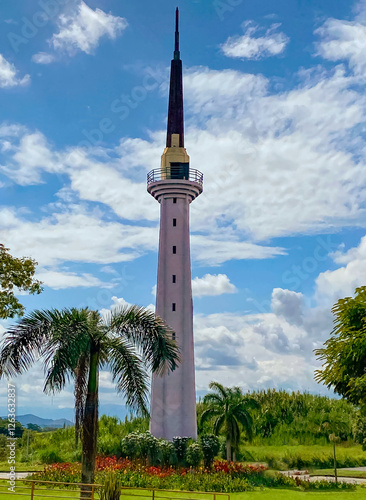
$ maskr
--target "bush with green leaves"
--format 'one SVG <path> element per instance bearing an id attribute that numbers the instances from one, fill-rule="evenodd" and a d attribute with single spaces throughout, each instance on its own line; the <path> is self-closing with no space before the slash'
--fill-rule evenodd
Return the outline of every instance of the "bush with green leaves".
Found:
<path id="1" fill-rule="evenodd" d="M 122 486 L 120 475 L 115 472 L 110 471 L 104 475 L 103 485 L 98 491 L 100 500 L 119 500 L 120 498 Z"/>
<path id="2" fill-rule="evenodd" d="M 44 464 L 49 464 L 60 463 L 64 462 L 63 458 L 61 457 L 56 449 L 48 448 L 38 452 L 38 454 L 40 461 Z"/>
<path id="3" fill-rule="evenodd" d="M 175 449 L 173 443 L 169 441 L 164 439 L 160 439 L 158 444 L 159 448 L 160 456 L 160 462 L 162 466 L 167 467 L 172 464 L 176 461 L 175 456 Z"/>
<path id="4" fill-rule="evenodd" d="M 121 446 L 122 456 L 126 457 L 132 460 L 138 458 L 139 450 L 139 443 L 138 432 L 133 432 L 122 438 L 121 442 Z"/>
<path id="5" fill-rule="evenodd" d="M 213 434 L 209 434 L 205 435 L 201 435 L 199 440 L 201 448 L 203 455 L 204 465 L 207 469 L 211 467 L 215 457 L 218 455 L 220 448 L 220 443 L 218 437 Z"/>
<path id="6" fill-rule="evenodd" d="M 188 465 L 194 468 L 197 468 L 200 464 L 203 458 L 203 455 L 201 447 L 198 442 L 194 442 L 190 444 L 189 444 L 187 448 L 186 455 L 186 459 L 187 465 Z"/>
<path id="7" fill-rule="evenodd" d="M 188 445 L 190 438 L 186 437 L 183 437 L 177 436 L 172 438 L 174 439 L 172 440 L 174 447 L 177 459 L 179 465 L 183 466 L 186 462 L 186 453 Z"/>
<path id="8" fill-rule="evenodd" d="M 148 431 L 142 433 L 138 432 L 134 432 L 125 437 L 121 441 L 121 445 L 122 455 L 123 455 L 133 460 L 136 459 L 141 459 L 147 461 L 151 465 L 158 463 L 159 451 L 159 440 Z"/>

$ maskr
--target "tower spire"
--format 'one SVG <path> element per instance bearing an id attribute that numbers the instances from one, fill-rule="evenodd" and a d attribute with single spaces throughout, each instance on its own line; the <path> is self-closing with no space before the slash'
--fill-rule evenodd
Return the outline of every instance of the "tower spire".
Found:
<path id="1" fill-rule="evenodd" d="M 181 58 L 180 57 L 179 48 L 179 10 L 177 6 L 176 11 L 176 21 L 175 40 L 175 48 L 174 59 L 176 59 L 176 52 L 177 54 L 177 59 Z"/>
<path id="2" fill-rule="evenodd" d="M 183 106 L 183 93 L 182 70 L 182 62 L 180 58 L 179 43 L 179 10 L 177 6 L 176 13 L 175 47 L 174 53 L 174 57 L 171 63 L 170 88 L 169 97 L 168 123 L 167 126 L 167 138 L 166 147 L 172 147 L 172 134 L 179 134 L 179 147 L 184 147 L 184 129 Z"/>

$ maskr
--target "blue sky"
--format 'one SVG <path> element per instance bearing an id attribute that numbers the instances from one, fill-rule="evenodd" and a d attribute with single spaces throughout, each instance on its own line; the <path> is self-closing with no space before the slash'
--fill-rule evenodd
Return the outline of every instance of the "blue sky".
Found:
<path id="1" fill-rule="evenodd" d="M 364 139 L 366 101 L 365 96 L 366 2 L 314 1 L 194 0 L 181 2 L 181 53 L 184 65 L 186 144 L 192 167 L 204 172 L 204 193 L 191 206 L 192 279 L 194 296 L 197 394 L 202 396 L 212 379 L 227 385 L 240 384 L 244 390 L 272 387 L 326 393 L 326 389 L 314 383 L 313 374 L 317 364 L 312 351 L 324 342 L 332 328 L 331 306 L 338 298 L 353 294 L 355 287 L 366 283 L 366 248 L 365 225 L 366 176 Z M 38 261 L 38 275 L 46 287 L 41 296 L 21 298 L 28 309 L 87 305 L 102 310 L 124 302 L 153 307 L 156 282 L 159 206 L 146 192 L 146 172 L 158 166 L 165 142 L 169 69 L 173 49 L 175 4 L 164 0 L 135 2 L 60 0 L 43 0 L 3 4 L 0 11 L 0 240 L 16 255 L 30 255 Z M 19 413 L 29 412 L 72 417 L 73 398 L 71 388 L 52 398 L 42 395 L 42 372 L 37 365 L 30 373 L 17 379 Z M 101 373 L 102 412 L 121 413 L 108 372 Z M 5 404 L 5 381 L 1 382 L 0 399 Z M 9 323 L 0 323 L 0 335 Z"/>

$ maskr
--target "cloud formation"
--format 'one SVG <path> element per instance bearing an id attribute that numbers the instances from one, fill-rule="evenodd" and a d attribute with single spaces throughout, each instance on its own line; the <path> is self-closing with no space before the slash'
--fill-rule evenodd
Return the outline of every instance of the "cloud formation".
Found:
<path id="1" fill-rule="evenodd" d="M 223 274 L 213 275 L 207 274 L 200 278 L 197 277 L 192 280 L 192 292 L 195 297 L 209 296 L 213 296 L 220 295 L 227 293 L 236 293 L 237 289 L 234 284 L 231 283 L 227 275 Z"/>
<path id="2" fill-rule="evenodd" d="M 23 86 L 27 85 L 30 81 L 30 76 L 26 75 L 22 77 L 18 77 L 18 71 L 13 63 L 6 60 L 2 54 L 0 54 L 0 88 L 8 88 L 18 86 Z"/>
<path id="3" fill-rule="evenodd" d="M 49 53 L 44 52 L 40 52 L 38 53 L 33 55 L 32 57 L 32 61 L 38 64 L 49 64 L 55 61 L 55 56 Z"/>
<path id="4" fill-rule="evenodd" d="M 347 61 L 349 66 L 356 75 L 362 79 L 365 77 L 366 63 L 364 55 L 366 48 L 366 5 L 364 1 L 359 1 L 356 7 L 356 15 L 353 21 L 342 20 L 331 18 L 328 19 L 314 32 L 322 38 L 317 44 L 317 55 L 322 57 L 331 61 Z"/>
<path id="5" fill-rule="evenodd" d="M 331 303 L 347 296 L 353 296 L 356 287 L 365 286 L 366 282 L 366 236 L 364 236 L 357 247 L 352 248 L 346 252 L 339 250 L 333 254 L 334 264 L 344 264 L 336 270 L 328 270 L 320 274 L 316 280 L 316 295 L 319 301 L 327 301 Z"/>
<path id="6" fill-rule="evenodd" d="M 239 385 L 245 390 L 262 389 L 267 387 L 286 388 L 296 390 L 327 391 L 314 382 L 313 375 L 318 365 L 313 353 L 313 349 L 320 346 L 328 336 L 332 328 L 332 319 L 328 309 L 318 308 L 309 309 L 302 305 L 302 296 L 288 290 L 274 289 L 272 296 L 272 313 L 246 314 L 222 313 L 206 315 L 196 315 L 194 319 L 197 390 L 206 390 L 210 381 L 219 379 L 226 386 Z M 291 311 L 290 304 L 295 304 L 295 310 Z"/>
<path id="7" fill-rule="evenodd" d="M 251 59 L 257 60 L 266 57 L 275 56 L 281 54 L 284 50 L 290 39 L 282 32 L 277 31 L 281 24 L 273 24 L 270 28 L 266 30 L 263 36 L 254 36 L 259 32 L 264 31 L 259 26 L 250 21 L 246 21 L 242 26 L 245 35 L 229 37 L 225 43 L 221 47 L 222 52 L 228 57 L 234 58 Z"/>
<path id="8" fill-rule="evenodd" d="M 106 13 L 102 10 L 98 8 L 94 10 L 87 5 L 83 0 L 76 7 L 76 12 L 60 15 L 58 22 L 59 32 L 53 35 L 50 41 L 51 46 L 57 50 L 65 51 L 71 56 L 80 51 L 90 55 L 98 45 L 101 38 L 106 37 L 114 39 L 124 31 L 128 24 L 124 18 Z"/>

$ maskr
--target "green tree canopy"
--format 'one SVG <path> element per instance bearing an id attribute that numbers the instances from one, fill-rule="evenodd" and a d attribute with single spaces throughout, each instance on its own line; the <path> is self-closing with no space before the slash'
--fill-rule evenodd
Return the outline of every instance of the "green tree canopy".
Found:
<path id="1" fill-rule="evenodd" d="M 20 316 L 24 314 L 24 307 L 14 295 L 14 290 L 25 291 L 31 294 L 39 294 L 42 290 L 40 281 L 34 279 L 35 270 L 37 263 L 33 259 L 24 257 L 22 258 L 15 258 L 7 251 L 10 250 L 0 243 L 0 319 L 12 318 L 16 316 Z"/>
<path id="2" fill-rule="evenodd" d="M 323 362 L 322 368 L 315 371 L 315 381 L 324 384 L 354 404 L 361 406 L 366 412 L 366 287 L 358 287 L 355 292 L 355 298 L 349 297 L 341 299 L 333 306 L 332 311 L 334 315 L 334 326 L 329 339 L 325 342 L 324 347 L 315 351 L 317 358 Z"/>

